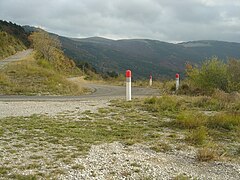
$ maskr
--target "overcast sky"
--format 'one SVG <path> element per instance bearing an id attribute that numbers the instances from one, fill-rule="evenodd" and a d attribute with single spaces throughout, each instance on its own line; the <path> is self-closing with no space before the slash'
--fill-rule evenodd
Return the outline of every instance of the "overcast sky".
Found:
<path id="1" fill-rule="evenodd" d="M 60 35 L 71 37 L 82 37 L 99 36 L 116 39 L 127 38 L 134 38 L 155 39 L 163 41 L 173 42 L 197 40 L 219 40 L 240 42 L 240 0 L 0 0 L 0 19 L 10 21 L 22 25 L 28 25 L 41 27 L 48 31 L 56 33 Z"/>

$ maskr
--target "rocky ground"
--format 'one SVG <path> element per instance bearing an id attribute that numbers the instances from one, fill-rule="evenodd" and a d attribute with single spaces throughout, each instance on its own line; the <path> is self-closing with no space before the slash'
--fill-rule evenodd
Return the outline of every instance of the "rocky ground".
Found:
<path id="1" fill-rule="evenodd" d="M 219 162 L 215 161 L 210 163 L 200 163 L 196 161 L 195 154 L 196 153 L 194 149 L 190 149 L 187 151 L 176 151 L 165 153 L 161 152 L 157 153 L 149 149 L 150 148 L 140 144 L 138 144 L 131 146 L 126 146 L 117 142 L 109 144 L 104 144 L 92 147 L 87 157 L 79 158 L 76 159 L 76 163 L 83 165 L 84 169 L 81 171 L 70 170 L 68 175 L 61 178 L 64 179 L 133 179 L 166 179 L 183 178 L 183 177 L 191 179 L 214 179 L 218 180 L 235 179 L 240 179 L 240 165 L 235 163 L 227 162 Z"/>
<path id="2" fill-rule="evenodd" d="M 65 173 L 58 176 L 57 179 L 212 179 L 221 180 L 240 179 L 240 164 L 238 161 L 218 160 L 207 162 L 199 162 L 196 157 L 196 149 L 193 147 L 189 147 L 181 149 L 172 148 L 172 151 L 161 152 L 157 152 L 151 149 L 146 145 L 137 143 L 133 145 L 125 145 L 117 141 L 116 142 L 93 145 L 87 155 L 79 155 L 74 158 L 73 162 L 74 166 L 70 166 L 61 161 L 56 161 L 55 166 L 59 166 Z M 93 101 L 49 102 L 0 102 L 0 119 L 11 116 L 29 116 L 35 114 L 40 114 L 54 117 L 58 117 L 63 114 L 74 119 L 78 115 L 87 111 L 96 112 L 98 108 L 103 108 L 108 107 L 110 103 L 109 100 L 91 100 Z M 8 141 L 0 136 L 1 145 L 6 145 L 1 147 L 0 156 L 1 160 L 0 165 L 9 167 L 9 164 L 14 163 L 17 167 L 16 159 L 27 158 L 31 159 L 37 153 L 28 151 L 29 148 L 29 144 L 26 146 L 28 149 L 16 150 L 20 152 L 12 156 L 4 147 L 10 146 L 13 141 L 11 140 Z M 42 148 L 38 153 L 39 153 L 46 158 L 51 158 L 52 149 L 56 149 L 61 148 L 72 153 L 75 151 L 73 147 L 63 147 L 53 146 L 55 147 L 46 146 L 46 149 Z M 43 162 L 42 166 L 38 166 L 35 170 L 44 173 L 48 173 L 48 168 Z M 24 174 L 31 174 L 32 171 L 26 170 Z M 19 169 L 14 168 L 16 172 L 20 173 Z M 3 172 L 0 167 L 0 174 Z M 18 164 L 21 164 L 20 159 Z M 4 179 L 5 175 L 1 177 Z"/>
<path id="3" fill-rule="evenodd" d="M 17 102 L 13 101 L 9 102 L 1 102 L 0 100 L 0 110 L 1 110 L 0 114 L 0 118 L 12 116 L 16 117 L 17 116 L 30 116 L 34 114 L 48 115 L 51 116 L 57 115 L 58 113 L 65 112 L 70 112 L 74 111 L 83 112 L 87 110 L 93 111 L 94 112 L 99 108 L 105 107 L 109 104 L 108 100 L 93 100 L 91 101 L 69 101 L 59 102 L 53 101 L 41 102 L 23 101 Z"/>

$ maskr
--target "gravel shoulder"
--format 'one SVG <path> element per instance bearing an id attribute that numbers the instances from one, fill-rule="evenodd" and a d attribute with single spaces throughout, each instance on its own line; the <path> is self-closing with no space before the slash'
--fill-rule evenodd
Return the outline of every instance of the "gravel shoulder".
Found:
<path id="1" fill-rule="evenodd" d="M 0 101 L 0 107 L 1 111 L 0 114 L 0 118 L 9 117 L 26 116 L 30 116 L 35 114 L 42 115 L 54 116 L 58 114 L 59 113 L 76 111 L 83 112 L 87 110 L 89 110 L 95 112 L 98 108 L 102 108 L 107 106 L 109 102 L 108 101 L 108 100 L 95 100 L 90 101 L 66 101 L 62 102 L 50 101 L 41 102 L 25 101 L 17 102 L 19 101 L 14 101 L 6 102 Z"/>

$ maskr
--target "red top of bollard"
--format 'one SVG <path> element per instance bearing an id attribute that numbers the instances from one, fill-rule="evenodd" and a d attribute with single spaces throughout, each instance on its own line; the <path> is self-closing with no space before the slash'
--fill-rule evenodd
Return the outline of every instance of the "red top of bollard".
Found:
<path id="1" fill-rule="evenodd" d="M 179 74 L 177 72 L 176 77 L 177 78 L 179 78 Z"/>
<path id="2" fill-rule="evenodd" d="M 132 71 L 128 70 L 126 72 L 126 77 L 131 77 L 131 72 Z"/>

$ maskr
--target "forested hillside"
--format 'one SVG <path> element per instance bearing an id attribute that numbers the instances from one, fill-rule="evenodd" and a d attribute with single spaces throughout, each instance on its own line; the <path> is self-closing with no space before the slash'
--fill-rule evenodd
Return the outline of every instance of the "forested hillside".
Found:
<path id="1" fill-rule="evenodd" d="M 148 78 L 151 73 L 154 78 L 173 77 L 176 72 L 183 73 L 185 68 L 186 63 L 195 64 L 199 64 L 205 60 L 214 56 L 215 56 L 226 61 L 229 58 L 233 58 L 240 59 L 240 43 L 236 43 L 217 41 L 196 41 L 177 44 L 145 39 L 136 39 L 114 40 L 96 37 L 80 39 L 60 37 L 65 54 L 74 59 L 77 64 L 84 61 L 90 63 L 100 72 L 106 73 L 109 72 L 124 73 L 126 69 L 132 69 L 135 78 Z"/>
<path id="2" fill-rule="evenodd" d="M 29 47 L 30 43 L 28 39 L 28 35 L 21 26 L 14 24 L 11 22 L 4 21 L 0 20 L 0 59 L 2 59 L 6 57 L 14 54 L 18 51 L 20 51 Z"/>

